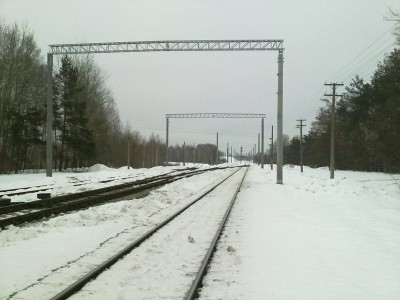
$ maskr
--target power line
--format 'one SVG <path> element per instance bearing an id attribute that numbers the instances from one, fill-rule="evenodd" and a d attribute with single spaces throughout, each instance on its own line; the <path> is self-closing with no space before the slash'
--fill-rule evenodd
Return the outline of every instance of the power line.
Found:
<path id="1" fill-rule="evenodd" d="M 373 46 L 389 32 L 394 28 L 394 25 L 393 25 L 381 35 L 371 44 L 352 59 L 347 63 L 338 71 L 331 77 L 333 81 L 335 79 L 336 79 L 337 76 L 342 73 L 347 69 L 356 61 Z M 388 38 L 383 44 L 387 42 L 389 40 Z M 391 40 L 394 37 L 390 37 Z"/>

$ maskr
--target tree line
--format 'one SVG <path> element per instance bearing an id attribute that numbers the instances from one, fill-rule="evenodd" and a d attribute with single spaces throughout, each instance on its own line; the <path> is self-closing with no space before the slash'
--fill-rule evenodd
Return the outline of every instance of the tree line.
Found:
<path id="1" fill-rule="evenodd" d="M 139 132 L 130 128 L 129 124 L 122 125 L 111 90 L 106 86 L 107 79 L 102 71 L 95 63 L 92 56 L 63 56 L 59 63 L 59 68 L 53 73 L 53 109 L 54 113 L 53 134 L 53 168 L 60 170 L 85 167 L 97 163 L 115 167 L 127 165 L 129 143 L 130 163 L 132 167 L 151 167 L 165 164 L 166 146 L 164 141 L 154 134 L 146 138 Z M 47 74 L 46 64 L 34 39 L 34 35 L 26 26 L 8 25 L 0 23 L 0 173 L 5 173 L 44 169 L 45 165 Z M 378 66 L 369 83 L 356 76 L 346 88 L 343 97 L 337 102 L 336 121 L 336 167 L 340 169 L 372 171 L 399 172 L 400 168 L 400 70 L 400 51 L 396 49 L 388 55 Z M 331 113 L 330 104 L 326 101 L 326 105 L 319 110 L 310 130 L 303 138 L 303 161 L 305 165 L 318 167 L 329 165 Z M 181 162 L 216 163 L 216 146 L 209 144 L 202 145 L 187 145 L 184 152 L 182 145 L 169 146 L 169 161 Z M 285 135 L 284 140 L 284 164 L 299 164 L 300 140 L 297 136 L 291 139 Z M 265 164 L 271 161 L 269 150 L 264 159 Z M 400 42 L 400 27 L 396 27 L 397 41 Z M 219 162 L 224 162 L 223 153 L 219 152 Z"/>
<path id="2" fill-rule="evenodd" d="M 122 125 L 111 90 L 107 86 L 103 71 L 98 67 L 91 56 L 63 56 L 59 62 L 59 68 L 53 73 L 53 169 L 61 170 L 86 167 L 96 163 L 102 163 L 109 166 L 120 167 L 127 164 L 129 142 L 130 162 L 131 167 L 150 167 L 165 164 L 165 144 L 156 134 L 146 138 L 139 132 L 130 128 L 129 124 Z M 37 170 L 45 168 L 47 73 L 47 66 L 32 32 L 27 27 L 16 24 L 10 25 L 0 21 L 0 173 L 20 172 L 26 170 Z M 196 149 L 198 162 L 210 162 L 204 153 L 212 151 L 209 145 L 198 145 Z M 179 146 L 168 149 L 173 157 L 178 160 Z"/>
<path id="3" fill-rule="evenodd" d="M 345 89 L 343 96 L 337 103 L 335 137 L 335 164 L 338 169 L 369 171 L 394 172 L 400 172 L 400 50 L 395 49 L 378 65 L 369 83 L 357 75 Z M 329 165 L 331 121 L 331 104 L 326 100 L 326 105 L 320 109 L 309 133 L 303 137 L 304 152 L 303 159 L 304 164 L 317 167 Z M 284 147 L 284 162 L 292 164 L 299 164 L 300 141 L 299 137 L 295 137 Z"/>

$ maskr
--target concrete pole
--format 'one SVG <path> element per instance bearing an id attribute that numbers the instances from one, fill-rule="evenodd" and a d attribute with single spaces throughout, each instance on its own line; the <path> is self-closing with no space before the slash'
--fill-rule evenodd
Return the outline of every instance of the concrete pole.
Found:
<path id="1" fill-rule="evenodd" d="M 128 137 L 128 143 L 127 147 L 128 151 L 127 162 L 127 168 L 130 169 L 130 137 Z"/>
<path id="2" fill-rule="evenodd" d="M 219 156 L 218 141 L 218 133 L 217 131 L 216 142 L 216 164 L 219 164 Z"/>
<path id="3" fill-rule="evenodd" d="M 261 156 L 260 149 L 260 132 L 258 135 L 258 150 L 257 154 L 258 158 L 257 164 L 260 165 L 261 159 L 260 154 Z"/>
<path id="4" fill-rule="evenodd" d="M 169 119 L 170 118 L 166 117 L 166 164 L 164 165 L 168 165 L 169 159 L 168 151 L 169 145 Z"/>
<path id="5" fill-rule="evenodd" d="M 265 168 L 264 167 L 264 118 L 262 118 L 261 121 L 261 169 Z"/>
<path id="6" fill-rule="evenodd" d="M 184 141 L 183 148 L 183 166 L 185 166 L 185 143 Z"/>
<path id="7" fill-rule="evenodd" d="M 46 177 L 52 177 L 52 157 L 53 135 L 53 106 L 52 102 L 53 94 L 52 78 L 53 62 L 53 56 L 50 52 L 47 55 L 47 108 L 46 131 Z"/>
<path id="8" fill-rule="evenodd" d="M 277 117 L 277 184 L 283 184 L 283 60 L 284 62 L 283 55 L 283 49 L 280 49 L 278 56 L 278 103 L 277 108 L 278 106 Z"/>
<path id="9" fill-rule="evenodd" d="M 227 154 L 226 159 L 226 163 L 229 163 L 229 142 L 227 145 L 227 151 L 226 156 Z"/>
<path id="10" fill-rule="evenodd" d="M 271 163 L 270 161 L 271 165 L 271 170 L 273 170 L 273 161 L 274 163 L 273 156 L 273 126 L 272 124 L 271 137 L 271 150 L 270 148 L 271 156 Z"/>

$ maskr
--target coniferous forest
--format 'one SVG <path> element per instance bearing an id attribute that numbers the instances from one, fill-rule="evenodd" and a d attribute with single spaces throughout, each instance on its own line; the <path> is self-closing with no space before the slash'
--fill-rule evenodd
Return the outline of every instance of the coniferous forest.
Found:
<path id="1" fill-rule="evenodd" d="M 134 167 L 150 167 L 165 164 L 165 142 L 157 135 L 152 134 L 149 138 L 145 138 L 141 133 L 121 123 L 115 102 L 103 71 L 98 67 L 91 56 L 79 57 L 63 56 L 53 76 L 53 109 L 54 113 L 53 134 L 54 138 L 53 153 L 53 169 L 61 170 L 86 167 L 99 162 L 116 168 L 127 164 L 128 142 L 130 146 L 130 164 Z M 47 67 L 43 56 L 35 41 L 34 36 L 27 26 L 9 25 L 0 22 L 0 173 L 21 172 L 25 170 L 39 170 L 45 168 L 46 107 L 47 83 L 46 77 Z M 379 63 L 369 83 L 357 75 L 345 89 L 343 96 L 336 102 L 335 156 L 337 169 L 389 172 L 400 172 L 400 51 L 396 49 Z M 309 132 L 303 136 L 303 164 L 315 167 L 329 166 L 331 119 L 331 106 L 327 100 L 325 107 L 320 108 Z M 169 147 L 170 161 L 192 161 L 212 164 L 216 162 L 216 145 L 207 145 L 187 146 L 184 159 L 182 146 L 177 145 Z M 286 137 L 284 149 L 284 164 L 299 164 L 300 140 L 297 136 L 290 140 Z M 399 25 L 400 15 L 393 14 Z M 399 38 L 400 27 L 395 32 Z M 266 155 L 266 162 L 271 159 Z"/>
<path id="2" fill-rule="evenodd" d="M 335 151 L 336 169 L 390 172 L 400 172 L 400 51 L 396 49 L 388 55 L 378 66 L 369 83 L 356 76 L 346 88 L 342 98 L 336 103 Z M 327 103 L 320 109 L 309 133 L 303 137 L 303 164 L 311 166 L 319 167 L 329 165 L 331 122 L 331 103 Z M 299 137 L 294 137 L 286 147 L 284 155 L 285 163 L 299 164 L 300 142 Z"/>

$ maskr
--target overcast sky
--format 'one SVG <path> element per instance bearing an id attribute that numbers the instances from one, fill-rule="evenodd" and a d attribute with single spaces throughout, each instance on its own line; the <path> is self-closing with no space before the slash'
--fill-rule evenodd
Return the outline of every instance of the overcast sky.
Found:
<path id="1" fill-rule="evenodd" d="M 25 22 L 34 32 L 36 40 L 44 56 L 48 51 L 48 45 L 62 43 L 206 39 L 284 39 L 284 133 L 292 137 L 298 134 L 296 119 L 307 119 L 305 131 L 309 130 L 324 94 L 332 91 L 323 84 L 332 81 L 348 83 L 357 73 L 368 80 L 378 61 L 394 48 L 394 39 L 391 31 L 392 23 L 385 20 L 390 7 L 400 12 L 400 2 L 396 0 L 164 0 L 126 0 L 122 1 L 88 0 L 0 0 L 0 16 L 6 23 Z M 147 136 L 153 132 L 165 139 L 165 115 L 169 113 L 221 112 L 242 113 L 265 113 L 266 139 L 270 138 L 272 124 L 276 130 L 277 52 L 273 51 L 245 52 L 177 52 L 102 54 L 95 55 L 96 62 L 106 73 L 123 122 L 129 122 L 132 127 Z M 191 144 L 204 143 L 215 143 L 216 132 L 219 132 L 220 149 L 225 149 L 228 142 L 238 151 L 243 145 L 243 152 L 249 152 L 260 131 L 260 119 L 171 119 L 170 124 L 170 144 L 183 143 Z"/>

